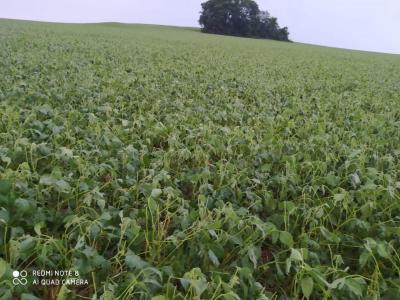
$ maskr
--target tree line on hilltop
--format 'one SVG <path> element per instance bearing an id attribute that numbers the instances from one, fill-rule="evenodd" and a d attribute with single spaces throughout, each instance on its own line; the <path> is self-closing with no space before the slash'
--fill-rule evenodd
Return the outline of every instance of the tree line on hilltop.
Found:
<path id="1" fill-rule="evenodd" d="M 271 16 L 268 11 L 262 11 L 254 0 L 210 0 L 201 4 L 202 10 L 199 22 L 203 32 L 210 33 L 228 35 L 247 37 L 251 37 L 271 39 L 282 41 L 289 41 L 289 32 L 287 27 L 280 28 L 277 18 Z"/>

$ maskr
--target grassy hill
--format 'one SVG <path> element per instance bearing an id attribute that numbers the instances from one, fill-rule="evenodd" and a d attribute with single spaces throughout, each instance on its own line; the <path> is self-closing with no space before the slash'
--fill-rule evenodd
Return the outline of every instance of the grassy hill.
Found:
<path id="1" fill-rule="evenodd" d="M 399 299 L 400 282 L 400 56 L 336 49 L 307 45 L 202 34 L 197 29 L 111 23 L 81 25 L 0 20 L 0 299 L 96 299 Z M 41 277 L 35 270 L 72 270 L 81 283 L 66 284 L 61 289 L 63 277 L 52 274 Z M 14 279 L 27 279 L 27 285 L 15 283 Z M 13 270 L 26 271 L 13 278 Z M 60 284 L 43 280 L 60 279 Z"/>

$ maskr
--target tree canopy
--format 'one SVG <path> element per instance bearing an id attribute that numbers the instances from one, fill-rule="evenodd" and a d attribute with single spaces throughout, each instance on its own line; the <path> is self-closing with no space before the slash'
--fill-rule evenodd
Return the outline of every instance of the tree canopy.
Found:
<path id="1" fill-rule="evenodd" d="M 203 32 L 210 33 L 249 37 L 253 37 L 273 39 L 283 41 L 289 41 L 289 32 L 287 27 L 280 28 L 278 24 L 277 18 L 273 17 L 266 11 L 261 11 L 257 3 L 252 0 L 210 0 L 201 4 L 202 10 L 199 21 Z"/>

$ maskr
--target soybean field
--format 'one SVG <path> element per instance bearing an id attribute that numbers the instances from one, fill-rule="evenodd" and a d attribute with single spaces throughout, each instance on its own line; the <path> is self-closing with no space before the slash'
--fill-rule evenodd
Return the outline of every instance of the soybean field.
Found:
<path id="1" fill-rule="evenodd" d="M 293 299 L 400 299 L 400 55 L 381 54 L 298 44 L 204 34 L 197 29 L 111 23 L 91 24 L 66 24 L 0 20 L 0 299 L 94 299 L 138 299 L 142 300 L 185 299 L 237 300 L 242 299 L 288 300 Z M 62 278 L 53 272 L 61 270 L 72 272 Z"/>

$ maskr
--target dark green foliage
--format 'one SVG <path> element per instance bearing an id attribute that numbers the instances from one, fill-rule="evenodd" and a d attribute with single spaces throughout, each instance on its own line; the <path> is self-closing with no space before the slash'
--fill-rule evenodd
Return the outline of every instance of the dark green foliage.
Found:
<path id="1" fill-rule="evenodd" d="M 202 31 L 208 33 L 220 34 L 247 37 L 254 37 L 272 39 L 283 41 L 289 41 L 288 27 L 280 28 L 276 18 L 270 16 L 267 11 L 260 11 L 260 10 L 256 2 L 252 0 L 209 0 L 209 1 L 202 3 L 202 10 L 199 22 L 202 27 Z"/>
<path id="2" fill-rule="evenodd" d="M 166 27 L 112 24 L 71 25 L 0 20 L 0 299 L 98 299 L 102 300 L 279 299 L 343 300 L 397 299 L 400 294 L 400 56 L 369 53 L 255 39 L 247 39 L 203 34 L 196 30 Z M 12 285 L 12 272 L 16 270 L 75 270 L 90 283 L 83 287 L 66 286 L 61 287 L 16 286 Z"/>

